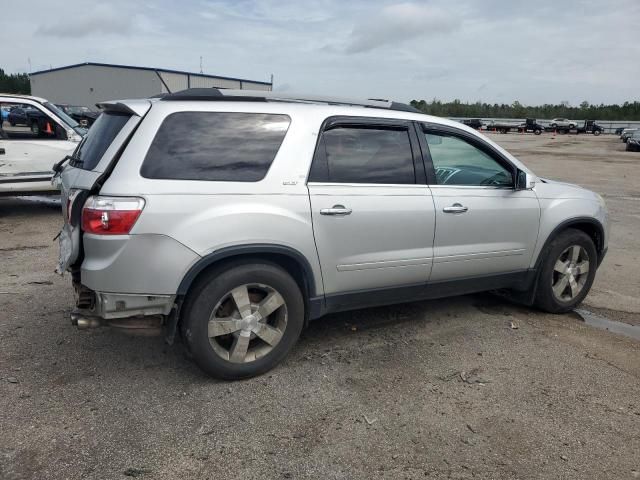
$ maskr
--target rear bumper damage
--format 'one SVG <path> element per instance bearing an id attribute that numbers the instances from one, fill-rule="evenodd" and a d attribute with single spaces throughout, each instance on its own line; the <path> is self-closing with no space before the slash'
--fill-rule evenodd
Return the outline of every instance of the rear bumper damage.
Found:
<path id="1" fill-rule="evenodd" d="M 95 328 L 102 326 L 110 326 L 118 328 L 134 330 L 152 328 L 159 329 L 165 324 L 165 320 L 174 307 L 176 295 L 150 295 L 95 292 L 81 286 L 78 290 L 78 308 L 71 312 L 71 323 L 81 329 Z"/>

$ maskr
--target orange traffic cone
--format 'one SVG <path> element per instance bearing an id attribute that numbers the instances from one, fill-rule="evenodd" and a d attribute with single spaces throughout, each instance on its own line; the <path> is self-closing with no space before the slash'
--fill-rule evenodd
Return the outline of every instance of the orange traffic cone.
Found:
<path id="1" fill-rule="evenodd" d="M 53 134 L 53 129 L 52 131 L 51 124 L 48 122 L 46 122 L 46 127 L 44 132 L 47 134 Z"/>

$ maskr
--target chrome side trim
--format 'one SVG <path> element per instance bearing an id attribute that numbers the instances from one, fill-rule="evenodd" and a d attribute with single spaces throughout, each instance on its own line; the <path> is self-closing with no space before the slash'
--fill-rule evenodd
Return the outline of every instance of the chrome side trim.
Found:
<path id="1" fill-rule="evenodd" d="M 514 250 L 509 250 L 489 252 L 483 252 L 467 254 L 454 255 L 434 257 L 434 263 L 442 263 L 462 261 L 490 258 L 497 258 L 501 257 L 523 255 L 526 253 L 526 249 L 518 249 Z"/>

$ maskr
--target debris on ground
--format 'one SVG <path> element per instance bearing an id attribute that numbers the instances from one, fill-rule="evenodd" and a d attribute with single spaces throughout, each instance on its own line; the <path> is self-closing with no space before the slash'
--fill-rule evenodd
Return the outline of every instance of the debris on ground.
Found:
<path id="1" fill-rule="evenodd" d="M 478 375 L 482 368 L 478 367 L 471 370 L 469 372 L 463 371 L 460 372 L 459 376 L 462 381 L 468 384 L 474 384 L 483 385 L 490 382 L 487 380 L 482 378 Z"/>
<path id="2" fill-rule="evenodd" d="M 143 475 L 150 472 L 151 471 L 145 468 L 128 468 L 123 472 L 125 476 L 134 477 L 142 476 Z"/>
<path id="3" fill-rule="evenodd" d="M 364 414 L 362 415 L 368 425 L 371 425 L 377 421 L 377 418 L 371 419 L 370 419 Z"/>

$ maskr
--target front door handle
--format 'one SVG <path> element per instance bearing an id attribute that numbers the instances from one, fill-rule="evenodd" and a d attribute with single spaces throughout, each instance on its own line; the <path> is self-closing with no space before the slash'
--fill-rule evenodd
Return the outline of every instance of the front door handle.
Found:
<path id="1" fill-rule="evenodd" d="M 352 214 L 352 209 L 344 207 L 343 205 L 335 205 L 331 208 L 320 209 L 320 214 L 322 215 L 343 216 Z"/>
<path id="2" fill-rule="evenodd" d="M 468 211 L 468 207 L 462 205 L 458 203 L 454 203 L 453 205 L 446 207 L 443 208 L 443 212 L 446 213 L 451 213 L 455 214 L 464 213 Z"/>

